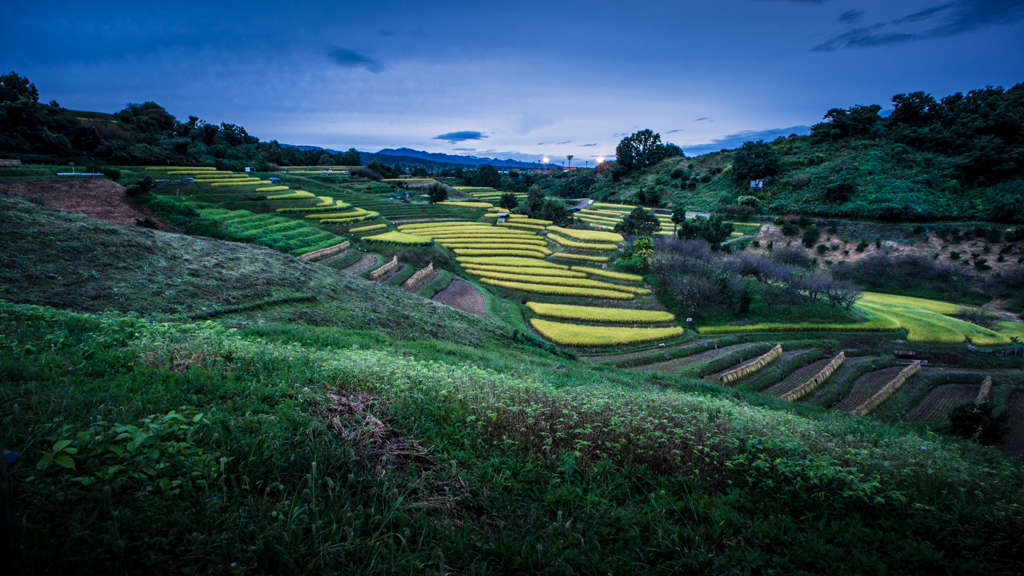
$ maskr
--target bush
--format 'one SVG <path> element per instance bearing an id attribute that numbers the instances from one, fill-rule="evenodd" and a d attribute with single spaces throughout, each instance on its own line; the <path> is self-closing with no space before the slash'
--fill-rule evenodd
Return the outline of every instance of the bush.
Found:
<path id="1" fill-rule="evenodd" d="M 137 198 L 146 194 L 152 190 L 155 186 L 155 184 L 152 178 L 147 176 L 127 187 L 125 193 L 130 198 Z"/>
<path id="2" fill-rule="evenodd" d="M 793 223 L 787 222 L 781 226 L 781 231 L 784 236 L 797 236 L 799 233 L 799 227 Z"/>
<path id="3" fill-rule="evenodd" d="M 1009 429 L 1007 422 L 1008 411 L 994 417 L 994 407 L 991 402 L 986 401 L 979 404 L 966 404 L 952 410 L 949 415 L 949 423 L 945 431 L 949 434 L 985 445 L 993 445 L 999 443 Z"/>
<path id="4" fill-rule="evenodd" d="M 829 247 L 824 244 L 819 244 L 816 249 L 818 253 L 819 254 L 824 255 L 829 249 Z"/>
<path id="5" fill-rule="evenodd" d="M 958 251 L 950 251 L 949 256 L 950 260 L 955 260 L 953 261 L 959 260 L 961 255 Z"/>
<path id="6" fill-rule="evenodd" d="M 807 227 L 803 233 L 802 240 L 803 245 L 808 248 L 812 248 L 817 243 L 821 236 L 820 229 L 816 226 L 812 225 Z"/>
<path id="7" fill-rule="evenodd" d="M 105 177 L 112 181 L 117 182 L 120 178 L 122 173 L 120 169 L 109 167 L 103 167 L 100 171 Z"/>
<path id="8" fill-rule="evenodd" d="M 440 183 L 435 183 L 427 187 L 426 192 L 429 196 L 430 202 L 435 204 L 438 202 L 446 201 L 448 197 L 448 187 Z"/>

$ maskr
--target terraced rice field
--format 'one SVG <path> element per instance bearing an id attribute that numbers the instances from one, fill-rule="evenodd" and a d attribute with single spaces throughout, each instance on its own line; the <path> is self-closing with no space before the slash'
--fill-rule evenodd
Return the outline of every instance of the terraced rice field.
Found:
<path id="1" fill-rule="evenodd" d="M 690 368 L 694 368 L 734 352 L 742 352 L 757 345 L 753 343 L 741 343 L 720 348 L 668 361 L 649 364 L 630 369 L 637 371 L 649 371 L 667 374 L 674 374 Z"/>
<path id="2" fill-rule="evenodd" d="M 762 394 L 778 397 L 795 389 L 806 382 L 827 366 L 832 358 L 825 358 L 799 368 L 787 375 L 781 381 L 762 391 Z"/>
<path id="3" fill-rule="evenodd" d="M 1009 397 L 1007 406 L 1009 415 L 1009 430 L 1004 438 L 1000 447 L 1004 452 L 1011 456 L 1019 456 L 1024 455 L 1024 392 L 1015 392 Z"/>
<path id="4" fill-rule="evenodd" d="M 286 217 L 269 214 L 255 214 L 246 210 L 205 209 L 199 212 L 203 218 L 218 222 L 235 236 L 254 243 L 286 252 L 296 256 L 332 246 L 342 243 L 345 239 L 310 225 L 303 221 L 292 220 Z"/>
<path id="5" fill-rule="evenodd" d="M 934 388 L 904 417 L 904 421 L 911 422 L 929 422 L 947 424 L 949 412 L 960 405 L 973 403 L 980 389 L 980 386 L 968 384 L 945 384 Z"/>
<path id="6" fill-rule="evenodd" d="M 888 317 L 900 323 L 908 331 L 908 340 L 914 342 L 923 342 L 957 344 L 967 340 L 977 346 L 1004 346 L 1012 344 L 1007 336 L 971 323 L 948 316 L 957 313 L 959 306 L 946 302 L 902 296 L 865 292 L 857 306 Z"/>
<path id="7" fill-rule="evenodd" d="M 847 392 L 836 405 L 830 408 L 835 410 L 851 412 L 860 406 L 883 388 L 886 384 L 894 379 L 906 366 L 900 365 L 871 372 L 864 374 L 855 380 Z"/>

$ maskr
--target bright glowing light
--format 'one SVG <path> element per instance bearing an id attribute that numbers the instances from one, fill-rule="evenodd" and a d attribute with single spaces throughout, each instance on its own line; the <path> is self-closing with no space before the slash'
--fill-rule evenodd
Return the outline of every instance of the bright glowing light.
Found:
<path id="1" fill-rule="evenodd" d="M 545 164 L 549 162 L 549 158 L 548 157 L 544 157 L 542 160 Z"/>
<path id="2" fill-rule="evenodd" d="M 597 157 L 596 160 L 597 164 L 600 164 L 604 162 L 604 158 L 602 157 Z"/>

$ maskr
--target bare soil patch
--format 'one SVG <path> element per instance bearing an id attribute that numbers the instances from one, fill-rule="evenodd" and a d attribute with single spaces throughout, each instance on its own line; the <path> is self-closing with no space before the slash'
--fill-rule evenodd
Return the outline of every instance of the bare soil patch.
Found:
<path id="1" fill-rule="evenodd" d="M 351 446 L 363 462 L 365 467 L 374 471 L 378 476 L 382 476 L 389 468 L 403 468 L 415 462 L 422 464 L 432 464 L 433 460 L 428 450 L 423 447 L 414 439 L 408 438 L 372 414 L 370 411 L 380 407 L 376 397 L 355 391 L 334 389 L 329 392 L 330 405 L 319 412 L 318 416 L 327 422 L 328 428 Z"/>
<path id="2" fill-rule="evenodd" d="M 358 274 L 369 269 L 374 267 L 377 263 L 378 260 L 376 254 L 367 254 L 354 264 L 340 271 L 351 274 Z"/>
<path id="3" fill-rule="evenodd" d="M 486 316 L 486 302 L 485 298 L 478 288 L 465 281 L 456 279 L 452 281 L 449 286 L 434 296 L 433 300 L 477 315 Z"/>
<path id="4" fill-rule="evenodd" d="M 49 179 L 0 183 L 0 193 L 22 198 L 39 198 L 45 201 L 44 207 L 79 213 L 92 218 L 122 225 L 135 225 L 137 219 L 150 218 L 157 222 L 160 230 L 173 231 L 173 227 L 147 210 L 131 202 L 125 195 L 125 188 L 103 177 L 77 180 L 59 180 Z"/>

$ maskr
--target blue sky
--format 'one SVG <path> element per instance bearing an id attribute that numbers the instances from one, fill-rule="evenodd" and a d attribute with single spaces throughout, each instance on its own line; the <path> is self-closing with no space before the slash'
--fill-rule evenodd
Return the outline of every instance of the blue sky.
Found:
<path id="1" fill-rule="evenodd" d="M 938 96 L 994 85 L 1011 86 L 1024 81 L 1024 0 L 782 0 L 523 2 L 497 4 L 465 1 L 291 2 L 43 2 L 7 3 L 0 26 L 0 69 L 26 75 L 39 87 L 43 101 L 54 99 L 68 108 L 114 112 L 129 102 L 156 101 L 181 119 L 193 114 L 209 122 L 239 124 L 263 140 L 367 151 L 404 146 L 428 151 L 531 160 L 547 155 L 558 163 L 571 153 L 575 164 L 612 154 L 622 136 L 649 127 L 690 154 L 737 146 L 746 140 L 804 132 L 830 108 L 877 103 L 887 107 L 893 94 L 922 90 Z"/>

